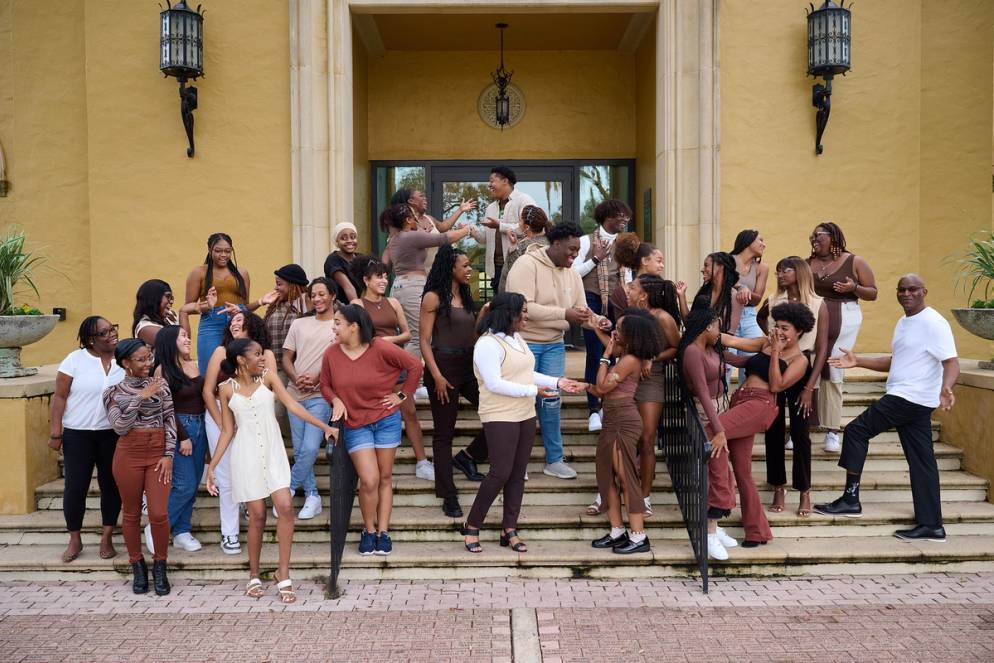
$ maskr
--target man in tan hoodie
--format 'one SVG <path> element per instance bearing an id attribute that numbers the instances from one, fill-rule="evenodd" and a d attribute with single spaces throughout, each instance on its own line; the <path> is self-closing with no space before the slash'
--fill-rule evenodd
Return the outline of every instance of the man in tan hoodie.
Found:
<path id="1" fill-rule="evenodd" d="M 587 306 L 581 276 L 570 267 L 578 255 L 582 230 L 573 221 L 556 225 L 547 235 L 550 244 L 548 248 L 534 248 L 516 260 L 507 277 L 506 291 L 522 294 L 527 301 L 528 319 L 520 332 L 535 357 L 535 370 L 546 375 L 564 377 L 565 357 L 564 333 L 572 323 L 609 330 L 612 323 L 606 318 L 592 313 Z M 558 395 L 553 398 L 537 398 L 538 415 L 546 457 L 545 474 L 563 479 L 574 479 L 577 473 L 564 462 L 563 445 L 560 424 L 561 399 Z"/>

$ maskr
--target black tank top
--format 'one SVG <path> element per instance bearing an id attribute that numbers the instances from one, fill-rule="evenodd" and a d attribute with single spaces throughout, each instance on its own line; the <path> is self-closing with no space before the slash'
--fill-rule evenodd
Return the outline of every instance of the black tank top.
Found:
<path id="1" fill-rule="evenodd" d="M 750 357 L 746 362 L 744 367 L 748 375 L 754 375 L 763 379 L 764 381 L 769 382 L 769 376 L 771 356 L 761 352 Z M 781 374 L 787 370 L 788 364 L 780 358 L 779 363 Z"/>

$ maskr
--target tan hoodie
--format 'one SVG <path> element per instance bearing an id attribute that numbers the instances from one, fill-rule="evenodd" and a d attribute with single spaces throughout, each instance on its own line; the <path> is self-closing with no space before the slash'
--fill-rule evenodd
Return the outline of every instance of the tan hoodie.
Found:
<path id="1" fill-rule="evenodd" d="M 556 267 L 549 257 L 546 249 L 530 250 L 515 261 L 506 281 L 506 291 L 522 294 L 527 299 L 528 319 L 520 333 L 527 343 L 554 343 L 562 341 L 564 332 L 570 327 L 565 316 L 567 308 L 578 307 L 587 308 L 582 279 L 574 269 Z"/>

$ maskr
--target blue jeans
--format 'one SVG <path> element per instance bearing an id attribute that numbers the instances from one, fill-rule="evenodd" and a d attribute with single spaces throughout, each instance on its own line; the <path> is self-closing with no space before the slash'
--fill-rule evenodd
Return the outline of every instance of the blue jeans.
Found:
<path id="1" fill-rule="evenodd" d="M 563 444 L 560 426 L 561 404 L 561 398 L 558 394 L 555 398 L 545 398 L 537 397 L 536 401 L 538 418 L 546 456 L 546 463 L 551 464 L 563 460 Z M 553 343 L 540 344 L 536 343 L 528 343 L 529 348 L 535 356 L 535 371 L 553 377 L 563 377 L 565 369 L 565 344 L 561 341 Z"/>
<path id="2" fill-rule="evenodd" d="M 318 496 L 318 492 L 314 469 L 314 464 L 324 438 L 323 431 L 288 412 L 294 455 L 294 463 L 291 469 L 290 491 L 292 496 L 298 488 L 303 487 L 305 496 Z M 303 407 L 318 420 L 326 422 L 330 419 L 332 407 L 321 395 L 299 402 Z"/>
<path id="3" fill-rule="evenodd" d="M 197 333 L 197 359 L 201 374 L 205 374 L 210 359 L 215 349 L 221 345 L 224 333 L 230 318 L 222 305 L 209 311 L 201 316 Z"/>
<path id="4" fill-rule="evenodd" d="M 177 447 L 173 460 L 172 484 L 168 502 L 168 513 L 170 529 L 173 536 L 190 532 L 192 512 L 198 487 L 202 477 L 208 444 L 203 415 L 177 414 L 177 418 L 185 429 L 193 446 L 192 454 L 188 456 L 182 455 Z"/>
<path id="5" fill-rule="evenodd" d="M 584 379 L 588 384 L 596 384 L 597 375 L 600 364 L 600 360 L 603 355 L 604 347 L 596 333 L 588 328 L 582 328 L 586 355 Z M 594 313 L 599 315 L 603 314 L 600 293 L 585 292 L 587 307 Z M 588 411 L 592 413 L 601 410 L 601 400 L 588 391 L 587 395 Z M 614 306 L 609 303 L 606 315 L 613 323 L 615 320 Z"/>
<path id="6" fill-rule="evenodd" d="M 736 337 L 748 339 L 767 336 L 758 324 L 757 319 L 757 309 L 753 306 L 743 307 L 738 328 L 734 333 Z M 743 384 L 746 376 L 744 369 L 739 368 L 738 373 L 739 385 Z M 747 356 L 755 353 L 751 353 L 738 350 L 732 350 L 735 354 Z M 731 368 L 729 367 L 726 374 L 726 378 L 730 376 L 731 372 Z"/>

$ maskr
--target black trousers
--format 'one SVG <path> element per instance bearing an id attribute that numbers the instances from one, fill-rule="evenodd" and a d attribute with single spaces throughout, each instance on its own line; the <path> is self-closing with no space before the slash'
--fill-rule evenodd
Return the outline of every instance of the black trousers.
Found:
<path id="1" fill-rule="evenodd" d="M 774 486 L 783 486 L 787 484 L 785 467 L 786 415 L 789 410 L 791 427 L 790 433 L 793 444 L 792 479 L 792 487 L 799 491 L 806 491 L 811 489 L 811 454 L 810 419 L 799 412 L 799 399 L 804 386 L 807 382 L 811 370 L 809 366 L 805 376 L 789 390 L 778 394 L 778 415 L 765 434 L 767 473 L 767 482 Z M 817 390 L 812 397 L 812 406 L 817 407 Z"/>
<path id="2" fill-rule="evenodd" d="M 604 347 L 596 333 L 583 327 L 582 331 L 586 353 L 584 379 L 588 384 L 595 384 L 600 364 L 600 360 L 604 351 Z M 593 313 L 600 315 L 604 313 L 600 295 L 585 290 L 586 303 Z M 586 395 L 588 406 L 588 411 L 591 413 L 599 411 L 601 407 L 601 402 L 599 398 L 588 391 Z M 614 306 L 609 303 L 606 315 L 613 323 L 615 320 Z"/>
<path id="3" fill-rule="evenodd" d="M 503 261 L 499 264 L 495 264 L 494 269 L 494 274 L 490 281 L 492 297 L 497 295 L 499 291 L 499 286 L 504 266 Z"/>
<path id="4" fill-rule="evenodd" d="M 63 511 L 68 532 L 81 531 L 86 507 L 86 499 L 95 466 L 101 494 L 100 501 L 103 527 L 112 527 L 116 525 L 121 509 L 121 499 L 113 474 L 112 467 L 118 436 L 113 430 L 80 430 L 64 428 L 62 441 L 64 482 Z"/>
<path id="5" fill-rule="evenodd" d="M 452 386 L 448 391 L 448 402 L 443 404 L 438 400 L 433 377 L 429 371 L 425 371 L 424 380 L 428 392 L 434 427 L 432 439 L 433 459 L 435 470 L 435 497 L 445 498 L 458 495 L 454 482 L 452 466 L 452 448 L 459 411 L 459 396 L 463 397 L 475 407 L 479 407 L 479 387 L 474 373 L 471 351 L 462 355 L 450 355 L 440 350 L 433 353 L 439 369 L 443 376 Z M 467 453 L 475 462 L 485 462 L 488 457 L 486 434 L 481 431 L 466 448 Z"/>
<path id="6" fill-rule="evenodd" d="M 934 528 L 942 526 L 939 474 L 932 444 L 931 421 L 932 408 L 916 404 L 899 397 L 888 394 L 873 404 L 845 428 L 839 465 L 851 473 L 861 474 L 867 457 L 869 440 L 879 434 L 891 428 L 896 428 L 908 463 L 916 523 Z"/>

